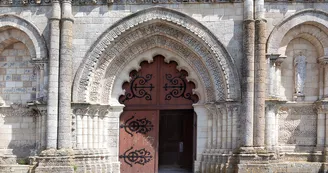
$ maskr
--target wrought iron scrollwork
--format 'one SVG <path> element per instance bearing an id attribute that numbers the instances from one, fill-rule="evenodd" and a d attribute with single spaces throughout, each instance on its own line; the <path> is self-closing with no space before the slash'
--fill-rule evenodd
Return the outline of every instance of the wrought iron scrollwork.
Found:
<path id="1" fill-rule="evenodd" d="M 131 135 L 131 137 L 133 136 L 132 132 L 139 133 L 145 134 L 152 130 L 154 126 L 152 124 L 148 119 L 144 118 L 140 119 L 137 119 L 133 121 L 130 120 L 134 119 L 134 116 L 130 117 L 125 123 L 120 125 L 120 128 L 124 128 L 124 129 L 127 133 Z"/>
<path id="2" fill-rule="evenodd" d="M 124 154 L 119 156 L 119 158 L 123 158 L 125 163 L 126 163 L 132 167 L 132 164 L 137 164 L 144 165 L 149 162 L 150 162 L 152 158 L 151 153 L 144 148 L 139 150 L 135 150 L 133 151 L 132 152 L 133 148 L 132 146 L 131 148 L 124 152 Z"/>
<path id="3" fill-rule="evenodd" d="M 146 91 L 148 88 L 150 93 L 154 88 L 153 84 L 151 82 L 149 85 L 145 85 L 152 79 L 152 74 L 148 74 L 144 77 L 142 76 L 138 76 L 140 75 L 136 73 L 132 75 L 132 79 L 130 85 L 130 89 L 131 93 L 127 93 L 121 101 L 123 103 L 127 100 L 129 100 L 133 98 L 144 98 L 147 100 L 152 100 L 151 94 Z"/>
<path id="4" fill-rule="evenodd" d="M 196 99 L 193 98 L 191 93 L 186 93 L 187 85 L 186 81 L 185 80 L 185 74 L 181 73 L 179 74 L 181 75 L 174 77 L 170 74 L 165 74 L 166 80 L 170 81 L 169 82 L 169 84 L 167 83 L 166 82 L 163 88 L 167 91 L 170 90 L 170 92 L 165 96 L 165 100 L 170 100 L 173 98 L 177 98 L 181 97 L 193 101 L 191 102 L 196 102 Z"/>

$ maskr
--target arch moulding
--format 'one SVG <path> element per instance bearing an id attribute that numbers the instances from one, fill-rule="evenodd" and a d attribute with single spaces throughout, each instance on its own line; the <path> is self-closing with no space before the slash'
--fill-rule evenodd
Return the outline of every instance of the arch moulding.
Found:
<path id="1" fill-rule="evenodd" d="M 189 80 L 193 81 L 196 85 L 195 93 L 199 95 L 204 102 L 227 101 L 239 101 L 240 97 L 240 84 L 237 69 L 232 59 L 226 49 L 210 31 L 197 21 L 184 14 L 168 9 L 160 7 L 156 7 L 137 12 L 122 19 L 112 26 L 100 36 L 82 62 L 76 74 L 73 86 L 73 102 L 85 102 L 107 104 L 111 103 L 111 99 L 115 100 L 122 91 L 116 88 L 124 82 L 129 80 L 127 75 L 130 73 L 120 74 L 129 70 L 138 68 L 138 63 L 143 60 L 150 60 L 152 55 L 148 54 L 146 58 L 135 58 L 144 56 L 146 52 L 155 54 L 167 54 L 166 61 L 174 60 L 178 63 L 178 67 L 188 71 L 189 75 Z M 167 52 L 173 52 L 169 55 Z"/>
<path id="2" fill-rule="evenodd" d="M 30 52 L 32 60 L 43 60 L 47 59 L 47 52 L 46 43 L 44 39 L 41 35 L 38 29 L 31 23 L 27 21 L 26 20 L 14 15 L 4 14 L 6 15 L 0 15 L 0 32 L 6 32 L 7 29 L 11 29 L 11 28 L 15 29 L 16 34 L 15 33 L 9 34 L 8 33 L 4 35 L 1 40 L 3 41 L 2 39 L 13 39 L 10 37 L 12 37 L 17 34 L 18 34 L 16 38 L 15 37 L 13 38 L 24 43 L 28 48 Z M 26 36 L 27 34 L 27 38 L 30 40 L 26 40 Z"/>
<path id="3" fill-rule="evenodd" d="M 306 25 L 310 24 L 319 28 L 323 34 L 321 35 L 327 35 L 328 31 L 328 28 L 325 26 L 328 26 L 328 13 L 325 12 L 320 10 L 312 9 L 306 9 L 308 10 L 303 10 L 296 13 L 286 18 L 279 24 L 275 27 L 271 33 L 267 42 L 267 53 L 270 54 L 277 54 L 281 53 L 280 46 L 286 34 L 294 28 L 298 26 L 299 25 L 306 24 Z M 313 31 L 302 30 L 305 28 L 298 28 L 303 32 L 311 32 Z M 313 35 L 318 35 L 314 30 Z M 295 32 L 299 32 L 297 28 Z M 322 38 L 321 38 L 317 40 L 322 40 Z"/>

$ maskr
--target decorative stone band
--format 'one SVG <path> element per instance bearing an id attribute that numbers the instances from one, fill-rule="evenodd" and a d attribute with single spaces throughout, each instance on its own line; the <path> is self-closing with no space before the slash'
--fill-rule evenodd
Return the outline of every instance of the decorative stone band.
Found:
<path id="1" fill-rule="evenodd" d="M 0 107 L 0 117 L 9 117 L 14 116 L 12 117 L 32 116 L 39 116 L 41 112 L 36 111 L 38 110 L 32 109 L 31 109 L 25 105 L 19 104 L 14 104 L 9 107 Z M 43 111 L 42 113 L 44 113 Z"/>
<path id="2" fill-rule="evenodd" d="M 205 0 L 72 0 L 72 4 L 76 6 L 91 5 L 105 5 L 110 4 L 119 5 L 123 5 L 132 4 L 130 5 L 137 4 L 135 5 L 142 4 L 171 4 L 175 3 L 194 4 L 194 3 L 201 4 L 199 3 L 206 4 L 210 4 L 226 2 L 242 2 L 242 0 L 209 0 L 211 1 Z M 4 0 L 0 1 L 0 6 L 46 6 L 51 5 L 51 0 Z"/>

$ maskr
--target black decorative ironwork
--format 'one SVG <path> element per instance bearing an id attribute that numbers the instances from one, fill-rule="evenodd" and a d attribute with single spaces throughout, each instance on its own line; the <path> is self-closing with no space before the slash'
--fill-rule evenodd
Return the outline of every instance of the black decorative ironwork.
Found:
<path id="1" fill-rule="evenodd" d="M 186 75 L 185 74 L 181 72 L 179 76 L 174 77 L 170 74 L 165 74 L 166 80 L 170 81 L 169 82 L 169 84 L 167 83 L 166 82 L 163 88 L 167 91 L 170 90 L 170 92 L 165 96 L 165 100 L 170 100 L 173 98 L 177 98 L 181 97 L 193 101 L 191 102 L 196 102 L 196 99 L 193 98 L 191 93 L 186 93 L 187 84 L 185 80 Z"/>
<path id="2" fill-rule="evenodd" d="M 133 98 L 144 98 L 147 100 L 152 100 L 152 98 L 150 94 L 145 90 L 148 89 L 150 93 L 154 87 L 152 83 L 148 84 L 150 85 L 146 85 L 152 78 L 152 74 L 147 74 L 145 77 L 141 76 L 140 77 L 138 73 L 136 73 L 132 75 L 132 79 L 130 83 L 130 89 L 131 93 L 127 93 L 123 99 L 120 101 L 123 103 L 127 100 L 129 100 Z"/>
<path id="3" fill-rule="evenodd" d="M 132 146 L 131 148 L 124 152 L 124 154 L 119 156 L 119 158 L 123 158 L 125 163 L 126 163 L 132 167 L 132 164 L 137 164 L 144 165 L 149 162 L 150 162 L 152 158 L 151 153 L 144 148 L 139 150 L 135 150 L 133 151 L 132 152 L 133 148 Z"/>
<path id="4" fill-rule="evenodd" d="M 131 137 L 133 136 L 132 132 L 139 133 L 145 134 L 152 130 L 154 126 L 152 124 L 148 119 L 144 118 L 140 119 L 137 119 L 133 121 L 130 120 L 134 119 L 134 116 L 130 117 L 125 123 L 120 125 L 120 128 L 124 128 L 124 129 L 127 133 L 131 135 Z"/>

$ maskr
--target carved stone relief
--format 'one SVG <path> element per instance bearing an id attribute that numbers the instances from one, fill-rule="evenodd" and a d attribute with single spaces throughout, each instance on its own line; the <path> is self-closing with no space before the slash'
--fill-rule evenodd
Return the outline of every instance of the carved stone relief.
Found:
<path id="1" fill-rule="evenodd" d="M 283 106 L 279 109 L 278 113 L 279 119 L 279 136 L 278 141 L 280 145 L 292 144 L 301 145 L 316 145 L 316 131 L 317 127 L 316 116 L 313 105 L 309 106 L 298 106 L 293 107 Z"/>
<path id="2" fill-rule="evenodd" d="M 298 55 L 300 56 L 295 57 L 294 61 L 295 75 L 295 93 L 298 94 L 304 94 L 304 88 L 306 76 L 306 66 L 307 62 L 306 61 L 306 57 L 302 55 Z"/>

